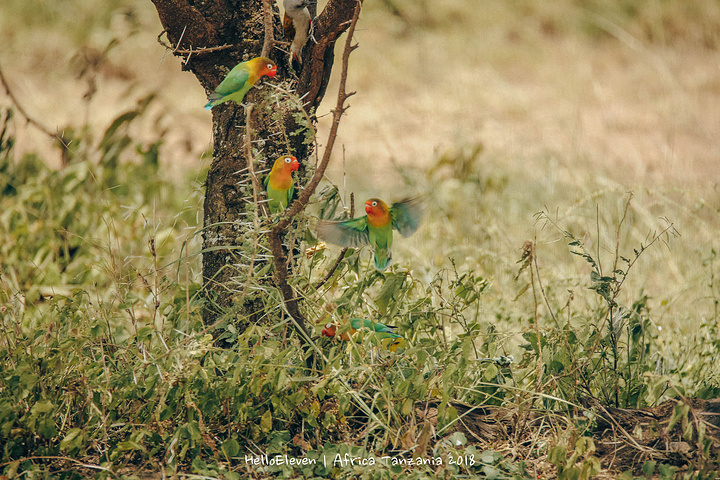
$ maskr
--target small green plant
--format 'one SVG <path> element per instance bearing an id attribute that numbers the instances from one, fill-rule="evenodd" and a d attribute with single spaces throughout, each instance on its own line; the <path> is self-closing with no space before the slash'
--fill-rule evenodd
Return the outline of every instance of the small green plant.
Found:
<path id="1" fill-rule="evenodd" d="M 561 229 L 544 211 L 537 215 L 538 219 L 558 229 L 568 239 L 571 253 L 584 259 L 590 267 L 590 288 L 603 301 L 595 314 L 584 319 L 584 326 L 568 320 L 562 328 L 557 318 L 553 313 L 558 330 L 539 337 L 528 332 L 524 336 L 531 343 L 525 348 L 537 355 L 542 354 L 549 380 L 559 386 L 563 397 L 576 401 L 583 395 L 598 397 L 604 402 L 625 407 L 640 407 L 646 405 L 648 393 L 644 373 L 654 371 L 656 365 L 652 362 L 654 337 L 647 295 L 642 295 L 629 306 L 624 307 L 618 303 L 625 281 L 636 262 L 645 251 L 659 241 L 666 242 L 669 237 L 677 234 L 671 223 L 660 232 L 651 234 L 648 242 L 633 250 L 632 256 L 620 255 L 620 233 L 629 211 L 632 195 L 629 196 L 616 229 L 616 242 L 611 272 L 605 272 L 599 259 L 599 241 L 597 252 L 593 254 L 586 249 L 583 242 L 569 231 Z M 565 308 L 570 309 L 569 301 Z"/>
<path id="2" fill-rule="evenodd" d="M 564 446 L 560 445 L 549 448 L 548 461 L 557 467 L 558 479 L 565 480 L 587 480 L 593 477 L 599 473 L 601 468 L 599 459 L 592 454 L 595 452 L 595 446 L 593 440 L 587 437 L 578 438 L 570 451 Z"/>

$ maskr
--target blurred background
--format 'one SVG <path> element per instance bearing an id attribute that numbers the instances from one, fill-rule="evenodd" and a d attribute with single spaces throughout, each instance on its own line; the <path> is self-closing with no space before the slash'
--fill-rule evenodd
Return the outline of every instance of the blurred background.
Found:
<path id="1" fill-rule="evenodd" d="M 471 0 L 381 0 L 366 2 L 357 35 L 361 48 L 354 53 L 350 68 L 350 84 L 358 93 L 340 129 L 349 173 L 355 164 L 363 164 L 364 179 L 389 180 L 383 166 L 393 161 L 403 165 L 429 165 L 441 154 L 482 146 L 482 163 L 501 163 L 508 167 L 533 171 L 539 178 L 590 171 L 620 181 L 683 184 L 717 182 L 720 175 L 718 136 L 720 129 L 720 2 L 696 0 L 682 1 L 563 0 L 551 3 L 528 0 L 478 2 Z M 147 136 L 163 135 L 165 161 L 187 168 L 202 168 L 202 155 L 211 147 L 210 114 L 201 108 L 206 96 L 192 74 L 180 71 L 180 62 L 155 40 L 162 29 L 151 1 L 110 0 L 99 4 L 88 0 L 53 2 L 6 0 L 0 8 L 0 62 L 15 95 L 30 114 L 52 130 L 106 123 L 148 93 L 156 94 Z M 47 138 L 30 128 L 18 128 L 18 147 L 26 151 L 47 148 Z"/>

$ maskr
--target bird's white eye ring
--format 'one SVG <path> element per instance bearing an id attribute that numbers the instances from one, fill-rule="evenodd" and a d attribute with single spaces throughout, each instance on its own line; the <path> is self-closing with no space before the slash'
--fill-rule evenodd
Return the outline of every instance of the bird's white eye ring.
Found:
<path id="1" fill-rule="evenodd" d="M 273 69 L 273 65 L 272 64 L 268 64 L 266 65 L 267 69 L 271 70 Z"/>
<path id="2" fill-rule="evenodd" d="M 285 163 L 291 163 L 292 159 L 292 157 L 285 157 Z"/>
<path id="3" fill-rule="evenodd" d="M 329 328 L 333 325 L 329 323 L 325 325 L 325 328 Z"/>
<path id="4" fill-rule="evenodd" d="M 373 207 L 377 206 L 377 201 L 373 201 L 372 204 Z"/>

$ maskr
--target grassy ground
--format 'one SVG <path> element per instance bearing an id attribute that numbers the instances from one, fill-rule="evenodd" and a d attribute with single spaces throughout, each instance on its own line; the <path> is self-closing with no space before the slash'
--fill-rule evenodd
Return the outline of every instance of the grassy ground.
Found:
<path id="1" fill-rule="evenodd" d="M 200 323 L 199 263 L 202 180 L 211 143 L 210 115 L 202 109 L 206 93 L 154 39 L 161 29 L 151 3 L 74 1 L 59 7 L 9 0 L 0 7 L 0 65 L 18 101 L 36 121 L 73 139 L 66 168 L 53 141 L 17 115 L 7 118 L 11 102 L 2 96 L 0 249 L 3 358 L 0 409 L 4 475 L 26 470 L 49 476 L 59 470 L 104 476 L 187 473 L 216 477 L 311 474 L 301 469 L 253 467 L 241 459 L 250 452 L 325 457 L 405 452 L 429 438 L 413 404 L 431 399 L 535 409 L 548 423 L 503 441 L 474 439 L 456 428 L 457 408 L 442 405 L 427 453 L 444 465 L 318 468 L 314 476 L 444 476 L 467 475 L 582 478 L 602 456 L 581 439 L 593 436 L 592 414 L 578 405 L 589 394 L 612 406 L 647 407 L 681 395 L 717 398 L 720 384 L 717 354 L 720 180 L 720 84 L 717 79 L 720 12 L 717 2 L 495 1 L 477 3 L 470 0 L 369 2 L 364 9 L 348 82 L 354 91 L 329 176 L 343 196 L 396 198 L 419 192 L 428 199 L 428 213 L 417 235 L 397 242 L 394 268 L 382 277 L 370 269 L 367 252 L 351 256 L 328 285 L 313 289 L 338 250 L 331 247 L 314 259 L 299 259 L 297 286 L 307 293 L 305 313 L 320 324 L 361 315 L 397 325 L 410 344 L 402 356 L 391 356 L 365 342 L 358 347 L 317 340 L 323 359 L 319 374 L 306 377 L 275 292 L 256 282 L 263 272 L 240 273 L 237 291 L 263 298 L 266 324 L 239 335 L 226 325 L 225 335 L 237 348 L 216 349 Z M 692 459 L 696 471 L 714 471 L 715 444 Z M 534 258 L 523 270 L 521 258 L 526 240 L 535 242 Z M 474 466 L 447 465 L 452 455 L 482 459 Z M 656 476 L 672 475 L 673 462 L 658 460 Z M 570 413 L 570 425 L 554 419 L 557 412 Z M 635 474 L 648 457 L 638 457 Z"/>

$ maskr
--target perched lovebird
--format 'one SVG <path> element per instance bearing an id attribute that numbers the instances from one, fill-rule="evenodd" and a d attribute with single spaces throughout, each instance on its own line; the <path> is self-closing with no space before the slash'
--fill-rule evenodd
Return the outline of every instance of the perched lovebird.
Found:
<path id="1" fill-rule="evenodd" d="M 209 96 L 209 100 L 205 107 L 208 110 L 215 106 L 231 100 L 241 104 L 244 97 L 250 89 L 262 76 L 266 75 L 271 78 L 277 73 L 277 67 L 273 61 L 264 57 L 257 57 L 250 60 L 240 63 L 233 68 L 217 87 L 213 93 Z"/>
<path id="2" fill-rule="evenodd" d="M 290 63 L 296 70 L 302 62 L 301 52 L 308 39 L 312 20 L 310 12 L 306 6 L 317 3 L 316 1 L 308 0 L 284 0 L 284 8 L 285 12 L 283 20 L 283 30 L 285 39 L 291 43 L 290 52 Z"/>
<path id="3" fill-rule="evenodd" d="M 396 327 L 386 325 L 379 322 L 375 323 L 368 319 L 351 318 L 349 330 L 340 334 L 338 338 L 345 341 L 349 341 L 354 333 L 360 330 L 366 330 L 372 332 L 373 338 L 390 350 L 394 352 L 399 348 L 405 346 L 405 338 L 393 332 Z M 331 323 L 327 323 L 321 332 L 323 336 L 334 338 L 337 332 L 337 326 Z"/>
<path id="4" fill-rule="evenodd" d="M 422 204 L 418 198 L 407 199 L 394 203 L 390 208 L 381 200 L 374 197 L 365 202 L 366 216 L 345 221 L 320 221 L 317 226 L 317 233 L 322 240 L 342 246 L 349 247 L 358 247 L 364 245 L 370 245 L 374 251 L 374 265 L 379 270 L 384 270 L 391 262 L 391 250 L 393 239 L 393 229 L 398 230 L 405 238 L 417 231 L 422 215 Z"/>
<path id="5" fill-rule="evenodd" d="M 268 206 L 271 213 L 277 213 L 287 208 L 294 192 L 292 172 L 299 168 L 299 164 L 295 156 L 285 155 L 278 158 L 275 162 L 269 174 L 264 180 L 264 184 L 267 191 Z"/>

